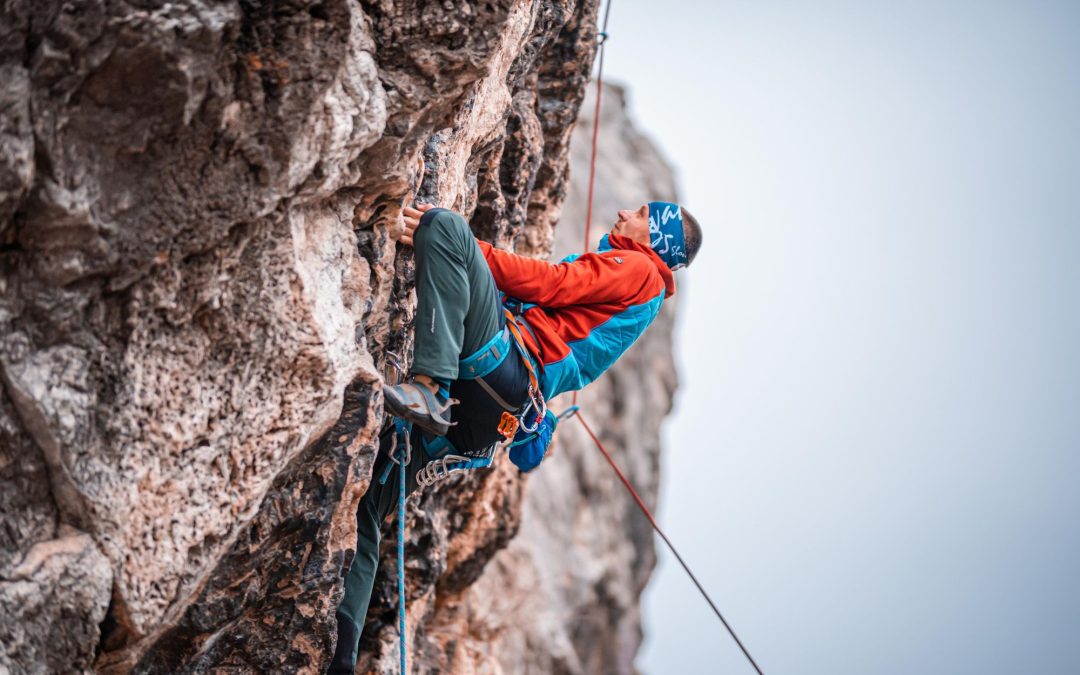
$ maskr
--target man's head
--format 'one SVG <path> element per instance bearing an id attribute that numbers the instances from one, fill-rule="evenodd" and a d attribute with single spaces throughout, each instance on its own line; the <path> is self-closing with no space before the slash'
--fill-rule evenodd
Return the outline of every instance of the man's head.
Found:
<path id="1" fill-rule="evenodd" d="M 672 246 L 681 246 L 686 255 L 682 264 L 689 265 L 694 259 L 701 245 L 702 231 L 698 222 L 687 210 L 676 205 L 663 202 L 650 202 L 635 210 L 618 210 L 618 219 L 610 233 L 624 236 L 651 247 L 671 265 L 670 254 Z M 681 233 L 683 242 L 672 242 L 673 237 L 676 241 L 679 236 L 671 237 L 678 232 L 673 230 L 680 218 L 682 223 Z M 682 265 L 676 264 L 675 269 Z"/>

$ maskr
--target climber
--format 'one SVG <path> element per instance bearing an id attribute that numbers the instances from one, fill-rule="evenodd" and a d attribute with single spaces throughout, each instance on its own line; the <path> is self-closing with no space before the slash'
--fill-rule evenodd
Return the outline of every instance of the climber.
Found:
<path id="1" fill-rule="evenodd" d="M 404 460 L 408 493 L 416 489 L 418 473 L 429 463 L 450 452 L 467 457 L 511 437 L 536 439 L 510 451 L 510 459 L 525 472 L 539 464 L 556 421 L 543 402 L 558 394 L 583 388 L 614 363 L 655 318 L 664 299 L 674 294 L 674 271 L 691 263 L 701 245 L 702 231 L 696 220 L 676 203 L 650 202 L 635 210 L 619 211 L 616 223 L 602 239 L 597 252 L 570 257 L 553 264 L 503 251 L 475 238 L 462 215 L 428 204 L 404 208 L 405 232 L 400 241 L 415 248 L 417 302 L 412 380 L 383 388 L 386 411 L 412 423 L 411 456 Z M 381 524 L 394 508 L 398 498 L 398 479 L 385 480 L 389 474 L 403 469 L 389 457 L 395 431 L 391 425 L 381 436 L 372 481 L 358 508 L 356 554 L 346 577 L 344 596 L 337 611 L 338 643 L 328 673 L 353 673 L 378 561 Z"/>

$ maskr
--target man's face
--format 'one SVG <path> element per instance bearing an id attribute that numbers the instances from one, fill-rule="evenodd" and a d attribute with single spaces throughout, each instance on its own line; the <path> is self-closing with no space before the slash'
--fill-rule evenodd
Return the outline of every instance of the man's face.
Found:
<path id="1" fill-rule="evenodd" d="M 627 237 L 647 246 L 651 243 L 649 224 L 649 208 L 647 203 L 636 210 L 618 210 L 618 219 L 610 233 Z"/>

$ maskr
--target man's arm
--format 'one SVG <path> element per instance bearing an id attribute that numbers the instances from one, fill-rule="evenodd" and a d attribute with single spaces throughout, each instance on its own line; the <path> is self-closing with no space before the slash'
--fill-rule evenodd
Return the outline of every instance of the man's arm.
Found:
<path id="1" fill-rule="evenodd" d="M 618 255 L 585 254 L 572 263 L 554 264 L 497 249 L 486 242 L 477 240 L 499 289 L 516 299 L 545 307 L 556 308 L 574 305 L 634 301 L 649 287 L 663 284 L 652 262 L 639 252 L 620 251 Z"/>

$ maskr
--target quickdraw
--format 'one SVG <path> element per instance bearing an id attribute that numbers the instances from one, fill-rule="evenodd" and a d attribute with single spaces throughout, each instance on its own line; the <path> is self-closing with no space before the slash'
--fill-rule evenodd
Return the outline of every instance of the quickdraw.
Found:
<path id="1" fill-rule="evenodd" d="M 416 479 L 418 487 L 424 489 L 457 473 L 490 466 L 498 449 L 504 446 L 500 442 L 487 447 L 482 453 L 472 457 L 450 454 L 439 459 L 430 461 L 417 472 Z"/>

